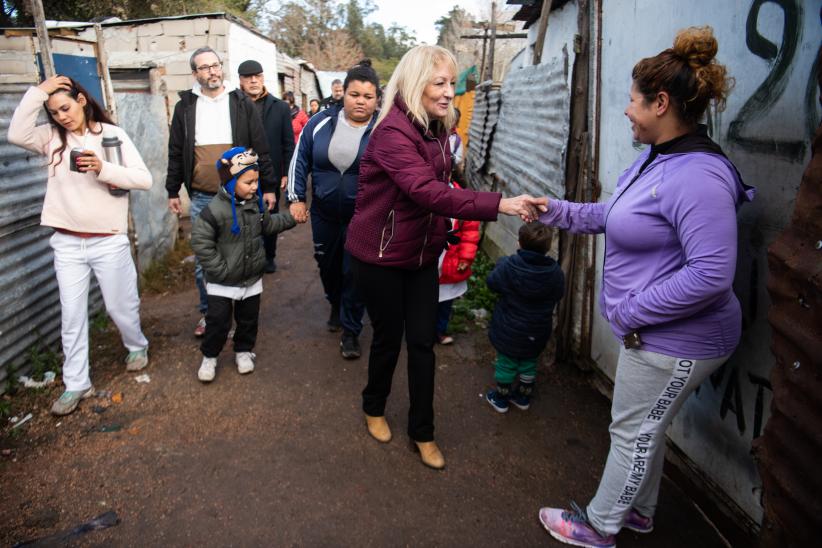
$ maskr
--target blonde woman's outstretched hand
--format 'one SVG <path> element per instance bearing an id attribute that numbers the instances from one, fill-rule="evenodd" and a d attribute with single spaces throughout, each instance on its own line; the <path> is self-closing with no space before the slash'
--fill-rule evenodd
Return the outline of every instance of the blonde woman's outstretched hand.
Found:
<path id="1" fill-rule="evenodd" d="M 540 214 L 547 211 L 548 200 L 547 197 L 536 198 L 526 194 L 510 198 L 502 198 L 499 203 L 498 212 L 508 215 L 518 215 L 525 222 L 531 222 L 537 220 Z"/>

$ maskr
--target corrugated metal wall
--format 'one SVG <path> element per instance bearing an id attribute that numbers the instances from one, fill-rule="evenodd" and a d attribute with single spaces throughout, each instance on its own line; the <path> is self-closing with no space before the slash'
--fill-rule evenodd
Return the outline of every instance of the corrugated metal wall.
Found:
<path id="1" fill-rule="evenodd" d="M 485 180 L 484 175 L 488 174 L 486 165 L 490 156 L 490 146 L 499 116 L 499 112 L 501 104 L 501 96 L 499 85 L 486 82 L 476 88 L 476 95 L 474 105 L 473 115 L 469 129 L 469 139 L 467 176 L 472 188 L 485 189 L 492 186 L 491 182 Z"/>
<path id="2" fill-rule="evenodd" d="M 511 71 L 502 86 L 502 103 L 491 153 L 490 172 L 495 174 L 506 183 L 506 194 L 515 195 L 526 193 L 536 196 L 549 195 L 564 199 L 565 157 L 569 132 L 570 97 L 564 59 L 555 58 L 548 62 Z"/>
<path id="3" fill-rule="evenodd" d="M 563 56 L 546 61 L 540 65 L 511 70 L 501 87 L 486 82 L 477 87 L 469 133 L 469 141 L 466 166 L 466 177 L 470 186 L 476 189 L 501 191 L 505 196 L 515 196 L 524 193 L 540 196 L 565 197 L 565 158 L 569 134 L 570 108 L 570 92 L 567 82 L 567 57 Z M 517 247 L 517 234 L 521 221 L 514 217 L 501 216 L 496 223 L 486 225 L 484 248 L 493 256 L 514 253 Z"/>
<path id="4" fill-rule="evenodd" d="M 49 239 L 53 229 L 40 226 L 40 213 L 45 192 L 47 175 L 45 158 L 8 143 L 7 135 L 10 119 L 27 86 L 4 85 L 0 90 L 0 311 L 0 394 L 5 390 L 5 381 L 10 372 L 25 370 L 28 348 L 45 345 L 56 349 L 60 334 L 60 304 Z M 91 310 L 101 310 L 101 295 L 95 285 L 90 297 Z"/>
<path id="5" fill-rule="evenodd" d="M 769 275 L 768 288 L 772 303 L 767 317 L 773 330 L 771 349 L 776 359 L 770 378 L 773 391 L 771 414 L 762 436 L 753 442 L 764 489 L 765 526 L 761 535 L 767 546 L 795 546 L 815 544 L 822 522 L 822 468 L 818 465 L 822 452 L 822 125 L 819 125 L 813 141 L 813 156 L 804 173 L 791 222 L 768 249 Z"/>

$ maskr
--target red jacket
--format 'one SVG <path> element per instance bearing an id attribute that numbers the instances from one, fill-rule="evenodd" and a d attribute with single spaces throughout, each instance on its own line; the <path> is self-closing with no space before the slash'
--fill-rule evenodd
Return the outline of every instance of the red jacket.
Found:
<path id="1" fill-rule="evenodd" d="M 292 127 L 294 135 L 295 144 L 297 144 L 302 130 L 308 122 L 309 119 L 306 113 L 301 109 L 296 113 L 297 114 L 292 115 Z"/>
<path id="2" fill-rule="evenodd" d="M 352 256 L 366 263 L 408 269 L 417 269 L 436 261 L 444 248 L 450 218 L 487 221 L 496 220 L 501 194 L 450 188 L 448 184 L 451 164 L 446 131 L 436 137 L 409 118 L 404 102 L 398 96 L 388 115 L 373 131 L 368 146 L 360 161 L 360 170 L 354 216 L 349 225 L 345 246 Z"/>
<path id="3" fill-rule="evenodd" d="M 471 266 L 476 256 L 480 234 L 480 221 L 454 220 L 454 236 L 459 238 L 461 242 L 449 246 L 446 250 L 441 267 L 440 284 L 452 284 L 461 282 L 468 279 L 472 273 Z M 462 271 L 457 270 L 460 262 L 468 263 L 468 267 Z M 460 188 L 456 182 L 452 182 L 452 186 Z"/>

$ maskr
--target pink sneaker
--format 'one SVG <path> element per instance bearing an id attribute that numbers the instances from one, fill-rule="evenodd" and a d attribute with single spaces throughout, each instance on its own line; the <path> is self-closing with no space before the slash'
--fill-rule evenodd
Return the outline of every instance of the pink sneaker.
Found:
<path id="1" fill-rule="evenodd" d="M 645 517 L 632 508 L 627 515 L 622 527 L 638 533 L 649 533 L 653 531 L 653 517 Z"/>
<path id="2" fill-rule="evenodd" d="M 556 508 L 542 508 L 539 512 L 539 518 L 542 524 L 552 537 L 566 544 L 588 548 L 615 548 L 616 544 L 614 535 L 602 536 L 589 525 L 586 514 L 572 501 L 572 510 L 568 510 Z"/>

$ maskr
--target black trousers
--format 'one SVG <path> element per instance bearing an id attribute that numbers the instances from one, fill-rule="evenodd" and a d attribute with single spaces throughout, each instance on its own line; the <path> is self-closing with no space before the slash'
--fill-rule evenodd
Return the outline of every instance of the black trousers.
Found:
<path id="1" fill-rule="evenodd" d="M 362 321 L 365 310 L 364 304 L 356 289 L 350 264 L 351 256 L 345 249 L 348 224 L 325 219 L 317 214 L 310 217 L 312 228 L 312 235 L 314 247 L 314 256 L 320 271 L 320 276 L 326 297 L 332 306 L 340 308 L 340 319 L 343 330 L 358 336 L 362 330 Z"/>
<path id="2" fill-rule="evenodd" d="M 402 340 L 405 335 L 408 358 L 407 367 L 410 405 L 408 417 L 408 434 L 413 440 L 422 442 L 434 440 L 434 411 L 433 406 L 435 367 L 434 341 L 438 301 L 438 278 L 436 262 L 419 270 L 407 270 L 371 265 L 352 258 L 352 265 L 356 286 L 365 303 L 374 330 L 368 365 L 368 382 L 363 392 L 363 411 L 369 416 L 383 416 L 401 348 Z"/>
<path id="3" fill-rule="evenodd" d="M 233 310 L 233 318 L 236 325 L 233 339 L 235 352 L 251 352 L 255 346 L 258 328 L 258 322 L 260 303 L 260 294 L 241 300 L 235 300 L 221 296 L 208 295 L 208 309 L 206 315 L 206 330 L 201 345 L 201 351 L 205 357 L 217 357 L 224 346 L 232 323 L 232 308 Z"/>
<path id="4" fill-rule="evenodd" d="M 276 250 L 278 234 L 274 234 L 270 235 L 263 235 L 263 245 L 267 260 L 273 260 L 276 255 Z M 277 181 L 277 185 L 275 191 L 275 195 L 277 200 L 275 206 L 271 211 L 272 214 L 280 212 L 280 194 L 279 181 Z"/>

